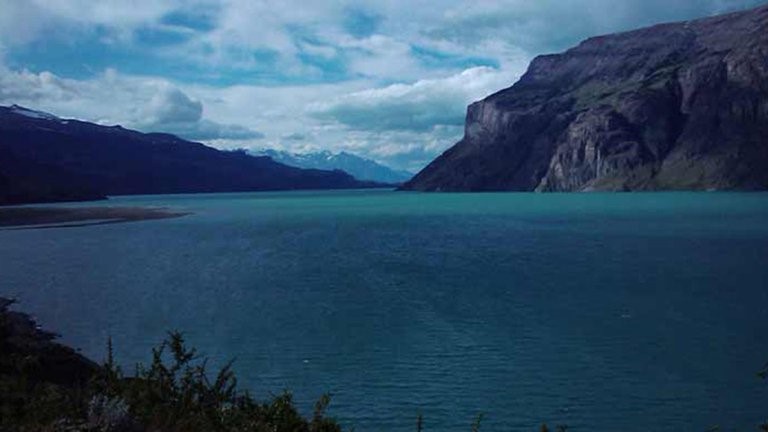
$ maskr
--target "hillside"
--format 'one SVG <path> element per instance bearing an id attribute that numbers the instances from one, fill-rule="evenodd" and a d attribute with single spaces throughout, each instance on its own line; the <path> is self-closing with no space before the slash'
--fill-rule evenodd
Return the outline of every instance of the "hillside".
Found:
<path id="1" fill-rule="evenodd" d="M 359 181 L 344 172 L 301 169 L 280 164 L 267 157 L 255 157 L 242 152 L 225 152 L 171 135 L 158 133 L 143 133 L 116 126 L 104 126 L 81 121 L 61 119 L 52 115 L 16 106 L 0 107 L 0 204 L 84 200 L 103 198 L 107 195 L 219 192 L 306 189 L 327 189 L 373 187 L 376 183 Z"/>
<path id="2" fill-rule="evenodd" d="M 518 83 L 469 106 L 463 138 L 404 185 L 403 189 L 429 191 L 479 191 L 502 190 L 528 191 L 651 190 L 765 190 L 768 184 L 768 5 L 751 10 L 688 22 L 663 24 L 635 31 L 592 38 L 563 53 L 536 57 Z"/>

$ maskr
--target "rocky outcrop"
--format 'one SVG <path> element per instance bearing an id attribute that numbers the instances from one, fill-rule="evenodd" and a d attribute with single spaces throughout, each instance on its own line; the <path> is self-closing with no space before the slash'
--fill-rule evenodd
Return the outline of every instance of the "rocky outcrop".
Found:
<path id="1" fill-rule="evenodd" d="M 536 57 L 518 83 L 468 107 L 464 138 L 404 185 L 403 189 L 430 191 L 474 191 L 507 190 L 527 191 L 654 190 L 759 190 L 768 188 L 768 5 L 752 10 L 688 22 L 664 24 L 630 32 L 588 39 L 565 53 Z"/>

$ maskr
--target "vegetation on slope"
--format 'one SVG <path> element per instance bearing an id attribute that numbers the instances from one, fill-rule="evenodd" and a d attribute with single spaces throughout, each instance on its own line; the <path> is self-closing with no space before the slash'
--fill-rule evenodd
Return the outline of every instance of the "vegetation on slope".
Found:
<path id="1" fill-rule="evenodd" d="M 246 392 L 240 392 L 230 364 L 223 368 L 212 378 L 206 367 L 206 360 L 186 346 L 182 334 L 174 332 L 152 352 L 152 362 L 147 365 L 138 365 L 134 374 L 126 375 L 114 362 L 110 342 L 106 362 L 99 366 L 70 349 L 52 341 L 55 335 L 41 331 L 29 317 L 20 313 L 9 311 L 12 301 L 0 299 L 0 416 L 0 431 L 149 432 L 241 431 L 246 432 L 339 432 L 341 428 L 336 421 L 324 415 L 330 399 L 326 394 L 317 401 L 312 418 L 303 418 L 295 407 L 290 393 L 284 393 L 264 402 L 259 402 Z"/>
<path id="2" fill-rule="evenodd" d="M 170 332 L 166 340 L 152 350 L 152 361 L 147 365 L 137 365 L 133 375 L 126 375 L 114 360 L 111 341 L 108 342 L 105 364 L 98 365 L 66 346 L 53 342 L 56 335 L 41 330 L 28 315 L 8 310 L 14 302 L 0 297 L 0 431 L 29 432 L 261 432 L 341 432 L 343 428 L 333 419 L 325 415 L 331 398 L 326 394 L 316 402 L 312 416 L 306 419 L 297 411 L 290 393 L 286 392 L 263 402 L 255 400 L 249 393 L 238 390 L 231 362 L 213 375 L 207 369 L 207 360 L 186 345 L 182 333 Z M 559 425 L 552 429 L 542 423 L 539 432 L 568 432 L 568 426 Z M 483 417 L 481 413 L 471 425 L 471 432 L 478 432 Z M 423 422 L 419 415 L 416 421 L 416 432 L 423 432 Z M 757 374 L 764 379 L 768 378 L 768 364 Z M 768 431 L 768 422 L 758 426 L 761 431 Z M 721 430 L 717 425 L 711 431 Z"/>

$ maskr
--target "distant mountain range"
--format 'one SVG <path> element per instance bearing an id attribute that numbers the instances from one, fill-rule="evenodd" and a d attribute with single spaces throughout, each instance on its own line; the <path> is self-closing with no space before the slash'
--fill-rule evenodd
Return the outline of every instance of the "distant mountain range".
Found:
<path id="1" fill-rule="evenodd" d="M 333 153 L 326 151 L 300 154 L 270 149 L 264 149 L 251 152 L 255 155 L 267 156 L 280 163 L 294 167 L 330 170 L 343 170 L 358 179 L 393 184 L 400 184 L 410 179 L 414 173 L 401 170 L 396 170 L 373 161 L 347 152 Z"/>
<path id="2" fill-rule="evenodd" d="M 437 191 L 472 191 L 511 190 L 522 191 L 747 190 L 768 190 L 768 5 L 751 10 L 693 21 L 658 25 L 636 31 L 591 38 L 564 53 L 536 57 L 518 83 L 469 106 L 463 139 L 426 167 L 402 188 L 410 190 Z"/>
<path id="3" fill-rule="evenodd" d="M 258 157 L 241 152 L 222 151 L 164 133 L 143 133 L 116 126 L 104 126 L 82 121 L 62 119 L 53 115 L 14 105 L 0 108 L 0 204 L 100 199 L 108 195 L 312 189 L 360 188 L 382 186 L 374 182 L 360 181 L 341 171 L 302 169 L 278 163 L 267 157 Z"/>

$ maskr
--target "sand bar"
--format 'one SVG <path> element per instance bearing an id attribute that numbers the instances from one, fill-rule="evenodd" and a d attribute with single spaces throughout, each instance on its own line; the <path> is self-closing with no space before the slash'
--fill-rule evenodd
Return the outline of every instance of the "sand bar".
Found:
<path id="1" fill-rule="evenodd" d="M 137 221 L 181 217 L 189 213 L 160 208 L 127 207 L 10 207 L 8 208 L 0 208 L 0 229 L 48 228 L 52 228 L 107 224 Z"/>

